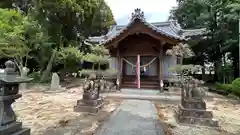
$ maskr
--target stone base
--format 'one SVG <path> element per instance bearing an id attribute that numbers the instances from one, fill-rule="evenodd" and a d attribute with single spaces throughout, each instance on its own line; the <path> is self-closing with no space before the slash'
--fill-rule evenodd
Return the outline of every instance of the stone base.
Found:
<path id="1" fill-rule="evenodd" d="M 218 127 L 218 121 L 212 119 L 212 112 L 204 110 L 196 109 L 189 109 L 183 108 L 180 104 L 178 108 L 180 110 L 176 111 L 175 112 L 175 116 L 179 124 L 195 125 L 206 126 L 214 127 Z"/>
<path id="2" fill-rule="evenodd" d="M 192 100 L 186 99 L 184 99 L 182 104 L 183 108 L 193 109 L 197 109 L 206 110 L 206 103 L 202 100 L 198 100 L 190 99 Z"/>
<path id="3" fill-rule="evenodd" d="M 77 101 L 77 105 L 85 105 L 92 106 L 96 106 L 103 103 L 103 99 L 99 98 L 100 99 L 92 100 L 86 100 L 82 99 Z"/>
<path id="4" fill-rule="evenodd" d="M 101 108 L 103 107 L 104 103 L 103 104 L 103 99 L 100 99 L 100 98 L 96 100 L 79 100 L 78 99 L 77 104 L 78 105 L 74 106 L 74 111 L 77 112 L 85 112 L 89 113 L 94 114 L 98 113 Z"/>
<path id="5" fill-rule="evenodd" d="M 24 128 L 22 128 L 22 123 L 20 122 L 16 122 L 2 126 L 0 126 L 0 135 L 30 135 L 30 129 Z"/>
<path id="6" fill-rule="evenodd" d="M 211 111 L 208 111 L 200 109 L 191 109 L 183 108 L 183 106 L 179 105 L 178 108 L 179 110 L 178 111 L 179 115 L 187 117 L 191 117 L 204 118 L 213 118 L 213 115 Z"/>

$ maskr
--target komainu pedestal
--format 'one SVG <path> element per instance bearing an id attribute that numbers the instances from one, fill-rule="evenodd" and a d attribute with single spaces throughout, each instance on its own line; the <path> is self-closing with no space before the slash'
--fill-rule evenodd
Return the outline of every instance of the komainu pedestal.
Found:
<path id="1" fill-rule="evenodd" d="M 89 113 L 94 114 L 98 113 L 101 108 L 102 108 L 104 103 L 103 102 L 103 98 L 102 100 L 99 96 L 100 86 L 100 80 L 97 79 L 95 74 L 93 74 L 89 76 L 85 83 L 83 87 L 84 91 L 83 97 L 82 99 L 77 101 L 77 105 L 75 106 L 74 107 L 74 111 L 79 112 L 85 112 Z"/>
<path id="2" fill-rule="evenodd" d="M 24 128 L 22 128 L 22 122 L 17 122 L 16 119 L 17 119 L 15 113 L 12 108 L 11 106 L 15 101 L 17 99 L 21 97 L 21 94 L 19 94 L 19 84 L 21 83 L 25 83 L 32 80 L 31 78 L 21 77 L 15 72 L 15 66 L 13 62 L 12 61 L 8 61 L 5 63 L 6 67 L 6 68 L 3 74 L 0 75 L 0 135 L 30 135 L 30 129 Z"/>
<path id="3" fill-rule="evenodd" d="M 204 101 L 198 100 L 190 100 L 184 99 L 182 105 L 180 105 L 178 106 L 178 110 L 176 113 L 177 118 L 178 122 L 183 124 L 200 125 L 206 126 L 217 127 L 219 122 L 213 119 L 213 115 L 211 111 L 207 111 L 206 108 L 206 104 Z"/>
<path id="4" fill-rule="evenodd" d="M 176 117 L 177 121 L 181 124 L 196 125 L 208 126 L 213 127 L 217 127 L 219 122 L 213 119 L 213 115 L 211 111 L 207 111 L 206 108 L 206 104 L 202 98 L 203 96 L 203 91 L 200 91 L 200 89 L 196 87 L 191 87 L 193 88 L 185 88 L 186 91 L 187 89 L 190 91 L 185 92 L 184 96 L 182 98 L 182 103 L 178 106 L 178 110 L 176 112 Z"/>

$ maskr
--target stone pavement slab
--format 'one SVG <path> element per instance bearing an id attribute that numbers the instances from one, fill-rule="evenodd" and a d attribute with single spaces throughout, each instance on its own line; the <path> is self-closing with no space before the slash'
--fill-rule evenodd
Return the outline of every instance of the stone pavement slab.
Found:
<path id="1" fill-rule="evenodd" d="M 116 111 L 113 113 L 108 121 L 107 120 L 100 129 L 95 135 L 164 135 L 164 133 L 160 123 L 158 119 L 157 111 L 153 103 L 149 101 L 145 100 L 124 100 Z"/>

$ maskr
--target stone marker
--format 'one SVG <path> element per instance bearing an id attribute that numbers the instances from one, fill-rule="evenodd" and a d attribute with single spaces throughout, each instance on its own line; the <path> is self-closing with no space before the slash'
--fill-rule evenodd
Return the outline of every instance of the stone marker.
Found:
<path id="1" fill-rule="evenodd" d="M 51 82 L 51 86 L 50 89 L 53 90 L 57 90 L 61 89 L 60 84 L 59 86 L 60 81 L 59 77 L 57 73 L 53 73 Z"/>
<path id="2" fill-rule="evenodd" d="M 23 77 L 27 77 L 27 75 L 29 71 L 30 70 L 26 67 L 23 67 L 22 71 L 23 69 L 22 73 L 23 71 L 22 76 Z M 20 86 L 20 89 L 25 90 L 26 88 L 26 83 L 22 83 Z"/>
<path id="3" fill-rule="evenodd" d="M 182 102 L 178 107 L 178 111 L 176 111 L 176 117 L 177 121 L 181 124 L 198 125 L 209 126 L 213 127 L 217 127 L 218 125 L 218 121 L 214 120 L 213 119 L 213 115 L 211 111 L 207 111 L 206 108 L 206 104 L 203 99 L 203 98 L 205 94 L 203 90 L 200 88 L 203 88 L 203 86 L 199 86 L 200 82 L 197 80 L 192 78 L 188 78 L 190 79 L 184 84 L 188 84 L 186 85 L 185 85 L 183 90 L 184 90 L 182 97 Z"/>
<path id="4" fill-rule="evenodd" d="M 17 93 L 19 92 L 19 84 L 28 82 L 32 80 L 32 78 L 28 78 L 19 76 L 17 72 L 15 72 L 15 66 L 13 62 L 11 61 L 7 61 L 5 64 L 6 67 L 3 74 L 2 72 L 0 75 L 0 135 L 30 135 L 30 129 L 24 128 L 22 128 L 22 122 L 17 122 L 15 113 L 12 108 L 11 105 L 17 99 L 21 97 L 21 94 Z"/>
<path id="5" fill-rule="evenodd" d="M 77 101 L 77 105 L 75 106 L 74 107 L 74 111 L 79 112 L 87 112 L 93 114 L 94 114 L 98 113 L 101 108 L 102 108 L 104 103 L 103 104 L 103 99 L 99 97 L 100 87 L 100 81 L 96 76 L 96 74 L 92 73 L 94 74 L 90 74 L 88 78 L 85 82 L 83 87 L 84 91 L 83 97 L 82 99 Z"/>

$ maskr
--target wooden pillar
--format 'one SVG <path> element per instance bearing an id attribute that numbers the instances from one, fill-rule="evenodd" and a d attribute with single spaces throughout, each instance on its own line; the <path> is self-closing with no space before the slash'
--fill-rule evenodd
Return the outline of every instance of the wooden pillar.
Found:
<path id="1" fill-rule="evenodd" d="M 119 50 L 119 48 L 117 48 L 117 74 L 118 88 L 116 89 L 120 90 L 121 86 L 121 71 L 122 73 L 121 69 L 121 65 L 122 61 L 121 63 L 121 58 Z"/>
<path id="2" fill-rule="evenodd" d="M 159 82 L 160 90 L 163 91 L 163 78 L 164 80 L 163 72 L 163 68 L 164 67 L 163 63 L 164 65 L 163 60 L 163 47 L 164 43 L 162 42 L 161 41 L 159 56 Z"/>

